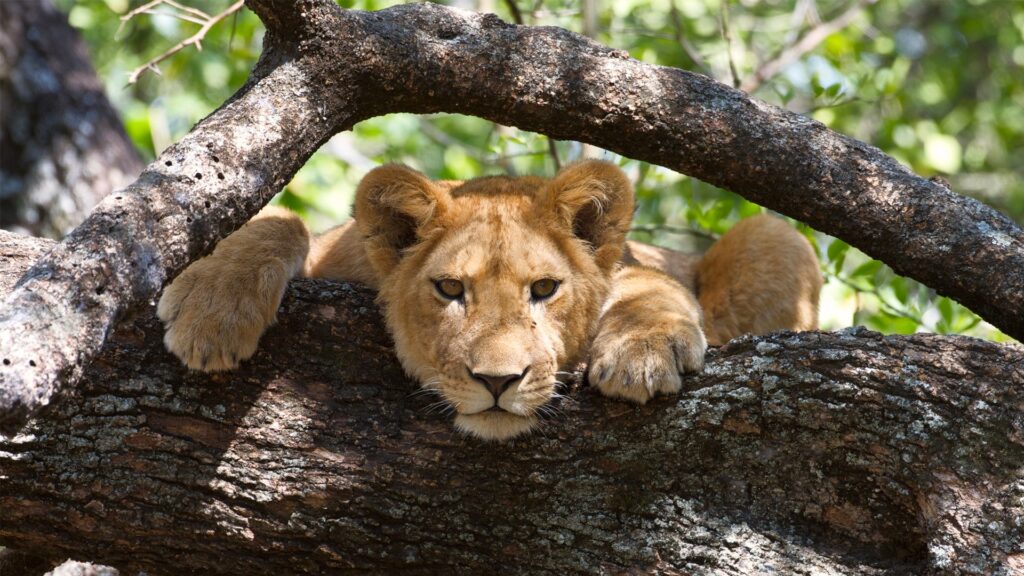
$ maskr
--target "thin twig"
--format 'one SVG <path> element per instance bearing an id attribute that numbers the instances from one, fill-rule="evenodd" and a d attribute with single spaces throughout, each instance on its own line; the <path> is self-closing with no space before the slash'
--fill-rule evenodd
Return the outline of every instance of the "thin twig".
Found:
<path id="1" fill-rule="evenodd" d="M 556 171 L 561 169 L 562 165 L 557 148 L 555 140 L 547 136 L 549 151 L 550 155 L 554 163 Z"/>
<path id="2" fill-rule="evenodd" d="M 830 35 L 846 27 L 856 18 L 866 5 L 874 3 L 878 0 L 858 0 L 847 10 L 832 20 L 820 24 L 812 28 L 791 46 L 783 49 L 758 68 L 753 75 L 747 78 L 740 88 L 746 92 L 751 93 L 759 87 L 767 80 L 775 76 L 793 62 L 799 59 L 815 48 Z"/>
<path id="3" fill-rule="evenodd" d="M 118 30 L 115 34 L 119 36 L 122 32 L 128 21 L 137 16 L 159 5 L 163 4 L 164 0 L 153 0 L 141 6 L 128 12 L 120 17 L 120 22 Z"/>
<path id="4" fill-rule="evenodd" d="M 500 155 L 496 154 L 489 155 L 485 157 L 488 161 L 498 163 L 510 159 L 529 157 L 534 157 L 545 156 L 549 154 L 549 151 L 546 150 L 542 151 L 530 151 Z"/>
<path id="5" fill-rule="evenodd" d="M 800 113 L 805 115 L 810 114 L 818 110 L 840 107 L 845 105 L 857 103 L 876 104 L 882 101 L 882 99 L 868 100 L 856 97 L 853 97 L 845 99 L 838 99 L 828 102 L 812 106 Z"/>
<path id="6" fill-rule="evenodd" d="M 522 25 L 524 22 L 522 14 L 515 0 L 505 0 L 505 3 L 511 13 L 513 19 L 516 24 Z"/>
<path id="7" fill-rule="evenodd" d="M 517 158 L 534 157 L 534 158 L 549 155 L 548 150 L 543 151 L 514 153 L 510 154 L 491 154 L 484 156 L 481 162 L 487 165 L 496 165 L 500 167 L 504 175 L 512 176 L 516 176 L 518 173 L 510 161 Z"/>
<path id="8" fill-rule="evenodd" d="M 481 162 L 485 162 L 485 155 L 479 152 L 476 148 L 454 138 L 433 124 L 428 118 L 419 117 L 419 127 L 421 132 L 424 136 L 438 145 L 445 148 L 461 148 L 468 155 Z"/>
<path id="9" fill-rule="evenodd" d="M 866 288 L 857 284 L 849 279 L 825 270 L 824 274 L 826 278 L 835 280 L 853 290 L 855 294 L 867 294 L 875 297 L 882 309 L 892 316 L 900 317 L 911 320 L 922 326 L 926 326 L 923 318 L 890 303 L 884 298 L 877 287 Z M 861 307 L 858 301 L 858 309 Z"/>
<path id="10" fill-rule="evenodd" d="M 234 39 L 237 27 L 238 19 L 239 12 L 237 10 L 232 17 L 232 25 L 227 46 L 227 51 L 230 53 L 232 49 Z"/>
<path id="11" fill-rule="evenodd" d="M 647 226 L 637 225 L 630 228 L 630 232 L 641 232 L 653 234 L 659 232 L 672 234 L 687 235 L 709 240 L 714 241 L 718 239 L 718 236 L 708 231 L 696 228 L 682 227 L 662 225 L 655 225 Z"/>
<path id="12" fill-rule="evenodd" d="M 492 161 L 496 164 L 501 167 L 504 172 L 511 176 L 517 175 L 515 165 L 509 160 L 519 155 L 500 154 L 494 153 Z M 502 138 L 505 138 L 514 133 L 515 129 L 508 126 L 497 124 L 492 124 L 493 128 L 492 133 L 488 137 L 488 145 L 493 134 L 498 140 L 498 144 L 502 142 Z M 521 155 L 547 155 L 547 150 L 535 152 L 526 152 Z M 502 143 L 501 148 L 503 151 L 507 149 L 507 145 Z"/>
<path id="13" fill-rule="evenodd" d="M 788 29 L 781 45 L 788 46 L 794 43 L 805 30 L 805 24 L 817 25 L 820 24 L 820 18 L 817 13 L 815 3 L 816 0 L 797 0 L 789 20 Z"/>
<path id="14" fill-rule="evenodd" d="M 121 16 L 119 28 L 116 34 L 120 34 L 128 21 L 141 14 L 155 14 L 152 10 L 161 5 L 166 5 L 197 18 L 201 20 L 200 24 L 210 19 L 209 15 L 201 10 L 188 6 L 182 5 L 172 0 L 152 0 Z M 168 15 L 179 17 L 181 15 L 168 13 Z"/>
<path id="15" fill-rule="evenodd" d="M 540 10 L 532 11 L 528 14 L 534 22 L 535 22 L 549 18 L 570 17 L 574 17 L 581 16 L 582 12 L 580 9 L 569 9 L 555 10 Z"/>
<path id="16" fill-rule="evenodd" d="M 144 14 L 151 16 L 166 16 L 179 19 L 191 23 L 201 25 L 205 24 L 205 20 L 196 17 L 185 13 L 175 12 L 158 11 L 154 9 L 145 11 Z"/>
<path id="17" fill-rule="evenodd" d="M 670 1 L 670 13 L 673 30 L 673 38 L 683 49 L 700 72 L 712 78 L 713 74 L 705 59 L 696 48 L 689 40 L 683 29 L 683 19 L 682 15 L 679 11 L 675 0 Z"/>
<path id="18" fill-rule="evenodd" d="M 210 20 L 211 16 L 205 12 L 199 9 L 186 5 L 179 4 L 173 0 L 163 0 L 164 3 L 184 12 L 189 13 L 206 20 Z"/>
<path id="19" fill-rule="evenodd" d="M 581 5 L 582 17 L 582 31 L 585 36 L 596 39 L 598 25 L 597 0 L 582 0 Z"/>
<path id="20" fill-rule="evenodd" d="M 238 0 L 223 12 L 208 18 L 199 30 L 192 36 L 180 42 L 166 52 L 135 69 L 129 76 L 129 84 L 134 84 L 143 72 L 150 70 L 160 74 L 156 65 L 190 45 L 194 45 L 197 51 L 202 51 L 201 43 L 210 29 L 225 18 L 241 9 L 244 4 L 244 0 Z M 177 8 L 181 6 L 169 0 L 159 0 Z M 137 10 L 128 14 L 142 13 Z M 195 12 L 201 11 L 191 9 Z M 126 21 L 123 16 L 122 21 Z"/>
<path id="21" fill-rule="evenodd" d="M 728 6 L 729 0 L 724 0 L 721 4 L 720 18 L 721 30 L 724 39 L 726 43 L 726 50 L 728 58 L 729 67 L 732 79 L 733 88 L 740 88 L 741 81 L 736 67 L 732 49 L 732 41 L 729 23 L 729 13 Z"/>

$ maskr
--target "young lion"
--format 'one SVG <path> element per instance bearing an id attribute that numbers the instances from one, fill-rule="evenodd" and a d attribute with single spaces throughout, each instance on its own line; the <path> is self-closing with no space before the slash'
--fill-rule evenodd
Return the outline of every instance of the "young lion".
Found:
<path id="1" fill-rule="evenodd" d="M 288 280 L 296 275 L 361 282 L 376 287 L 399 358 L 406 371 L 454 407 L 457 428 L 484 439 L 503 440 L 525 433 L 537 424 L 537 411 L 554 396 L 557 370 L 589 358 L 589 381 L 604 394 L 643 403 L 657 394 L 679 392 L 682 373 L 701 370 L 707 343 L 718 344 L 745 333 L 815 329 L 821 279 L 815 254 L 804 238 L 781 220 L 761 215 L 740 222 L 701 258 L 625 241 L 634 209 L 633 190 L 625 175 L 612 164 L 588 160 L 564 168 L 551 181 L 536 177 L 487 177 L 464 182 L 432 181 L 408 167 L 393 165 L 373 169 L 357 187 L 354 220 L 312 240 L 300 218 L 283 209 L 268 208 L 218 245 L 213 254 L 190 265 L 163 293 L 157 312 L 166 325 L 165 345 L 189 367 L 209 371 L 232 369 L 253 354 L 262 333 L 273 322 Z"/>

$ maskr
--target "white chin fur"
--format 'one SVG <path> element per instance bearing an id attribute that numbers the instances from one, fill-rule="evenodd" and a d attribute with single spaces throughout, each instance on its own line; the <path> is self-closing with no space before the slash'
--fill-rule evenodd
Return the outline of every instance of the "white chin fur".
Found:
<path id="1" fill-rule="evenodd" d="M 537 418 L 533 416 L 521 416 L 505 412 L 484 412 L 470 415 L 459 414 L 455 420 L 456 428 L 473 436 L 490 441 L 503 441 L 527 433 L 537 425 Z"/>

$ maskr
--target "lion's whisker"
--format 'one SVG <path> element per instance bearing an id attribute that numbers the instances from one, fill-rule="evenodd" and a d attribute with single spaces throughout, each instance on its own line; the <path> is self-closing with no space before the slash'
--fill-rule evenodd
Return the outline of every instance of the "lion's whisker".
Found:
<path id="1" fill-rule="evenodd" d="M 425 414 L 430 414 L 439 413 L 444 414 L 448 410 L 452 409 L 451 403 L 445 399 L 440 400 L 430 404 L 423 408 Z"/>
<path id="2" fill-rule="evenodd" d="M 417 390 L 410 393 L 407 397 L 409 399 L 424 395 L 438 393 L 438 390 L 434 389 L 426 388 L 422 388 Z"/>
<path id="3" fill-rule="evenodd" d="M 536 409 L 537 412 L 546 416 L 554 418 L 557 417 L 561 417 L 565 415 L 564 411 L 557 407 L 549 404 L 546 404 L 541 406 Z"/>

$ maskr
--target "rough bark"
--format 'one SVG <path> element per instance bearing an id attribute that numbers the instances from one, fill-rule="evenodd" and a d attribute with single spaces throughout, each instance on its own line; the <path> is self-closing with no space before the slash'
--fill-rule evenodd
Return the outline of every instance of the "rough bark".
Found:
<path id="1" fill-rule="evenodd" d="M 968 306 L 1011 335 L 1024 338 L 1024 232 L 1005 215 L 916 176 L 875 148 L 835 133 L 816 122 L 760 102 L 705 77 L 679 70 L 647 65 L 562 29 L 511 26 L 494 16 L 463 12 L 433 4 L 405 5 L 378 12 L 345 11 L 329 0 L 248 0 L 268 27 L 262 58 L 240 92 L 151 165 L 134 185 L 101 203 L 87 221 L 25 275 L 0 311 L 0 368 L 0 429 L 13 430 L 63 386 L 76 382 L 88 360 L 95 357 L 116 320 L 154 297 L 166 280 L 252 216 L 328 137 L 360 120 L 390 112 L 459 112 L 608 148 L 714 182 L 843 239 Z"/>
<path id="2" fill-rule="evenodd" d="M 58 561 L 70 556 L 150 574 L 536 573 L 823 574 L 1019 574 L 1024 567 L 1024 349 L 961 337 L 927 335 L 885 337 L 862 329 L 745 338 L 710 353 L 704 374 L 688 378 L 686 393 L 639 407 L 602 398 L 578 383 L 540 433 L 510 444 L 491 444 L 458 435 L 402 375 L 369 291 L 355 286 L 302 280 L 291 284 L 277 325 L 267 333 L 255 358 L 236 372 L 214 375 L 187 372 L 161 345 L 162 330 L 148 308 L 115 332 L 78 386 L 17 435 L 0 441 L 0 544 Z"/>
<path id="3" fill-rule="evenodd" d="M 24 554 L 14 550 L 0 546 L 0 574 L 28 575 L 35 576 L 44 574 L 50 570 L 53 564 L 37 557 Z"/>
<path id="4" fill-rule="evenodd" d="M 0 228 L 59 238 L 79 224 L 93 205 L 110 192 L 128 184 L 140 174 L 143 164 L 106 96 L 91 64 L 86 46 L 50 0 L 6 0 L 0 3 Z"/>

